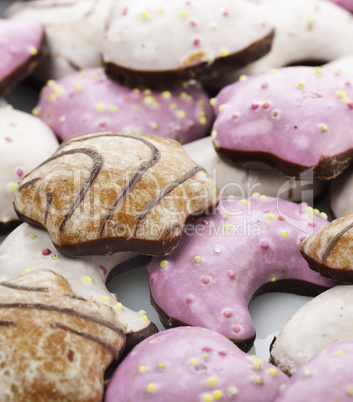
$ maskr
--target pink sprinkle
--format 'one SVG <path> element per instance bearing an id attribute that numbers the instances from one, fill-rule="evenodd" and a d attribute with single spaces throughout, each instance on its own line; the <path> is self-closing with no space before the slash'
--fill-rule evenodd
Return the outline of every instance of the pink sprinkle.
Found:
<path id="1" fill-rule="evenodd" d="M 223 312 L 223 316 L 226 318 L 228 318 L 232 316 L 232 312 L 230 310 L 226 310 Z"/>
<path id="2" fill-rule="evenodd" d="M 251 109 L 254 110 L 258 109 L 259 106 L 260 105 L 255 103 L 251 105 Z"/>
<path id="3" fill-rule="evenodd" d="M 205 225 L 209 225 L 210 221 L 209 220 L 205 220 L 203 222 Z"/>
<path id="4" fill-rule="evenodd" d="M 352 86 L 351 82 L 347 81 L 346 83 L 345 81 L 345 86 L 350 87 Z"/>
<path id="5" fill-rule="evenodd" d="M 266 249 L 268 249 L 270 247 L 268 242 L 266 241 L 262 241 L 261 246 L 261 248 Z"/>
<path id="6" fill-rule="evenodd" d="M 233 328 L 233 332 L 238 333 L 241 331 L 241 327 L 239 325 L 235 325 Z"/>
<path id="7" fill-rule="evenodd" d="M 261 89 L 267 89 L 269 85 L 269 83 L 267 82 L 265 83 L 264 83 L 261 85 Z"/>
<path id="8" fill-rule="evenodd" d="M 235 270 L 229 270 L 227 271 L 227 275 L 230 279 L 234 279 L 236 276 L 235 272 L 233 271 Z"/>
<path id="9" fill-rule="evenodd" d="M 154 280 L 156 275 L 155 272 L 152 272 L 150 276 L 151 281 L 153 281 Z"/>
<path id="10" fill-rule="evenodd" d="M 5 137 L 5 140 L 8 142 L 12 142 L 13 141 L 12 138 L 8 137 Z"/>
<path id="11" fill-rule="evenodd" d="M 199 39 L 195 39 L 193 42 L 194 46 L 198 46 L 200 44 L 200 40 Z"/>
<path id="12" fill-rule="evenodd" d="M 205 276 L 202 280 L 203 283 L 205 284 L 209 284 L 210 282 L 210 277 L 209 276 Z"/>
<path id="13" fill-rule="evenodd" d="M 207 353 L 211 352 L 212 349 L 208 346 L 206 346 L 202 348 L 203 353 L 204 352 L 208 352 Z"/>
<path id="14" fill-rule="evenodd" d="M 50 249 L 45 249 L 42 251 L 42 255 L 47 256 L 51 254 L 51 253 Z"/>
<path id="15" fill-rule="evenodd" d="M 100 265 L 99 267 L 103 273 L 103 275 L 106 275 L 107 271 L 107 269 L 103 266 Z"/>
<path id="16" fill-rule="evenodd" d="M 193 299 L 191 298 L 193 297 L 189 296 L 186 298 L 186 302 L 189 303 L 191 303 Z"/>
<path id="17" fill-rule="evenodd" d="M 126 332 L 126 334 L 131 334 L 133 332 L 132 329 L 128 329 Z"/>
<path id="18" fill-rule="evenodd" d="M 188 1 L 187 0 L 186 5 L 190 5 L 191 3 L 192 2 Z"/>
<path id="19" fill-rule="evenodd" d="M 308 226 L 313 227 L 315 227 L 317 225 L 313 222 L 308 222 Z"/>
<path id="20" fill-rule="evenodd" d="M 351 110 L 353 110 L 353 102 L 351 102 L 347 104 L 348 108 Z"/>
<path id="21" fill-rule="evenodd" d="M 23 171 L 21 168 L 18 168 L 16 171 L 17 176 L 20 177 L 22 176 L 24 172 Z"/>
<path id="22" fill-rule="evenodd" d="M 233 113 L 231 117 L 233 118 L 231 119 L 235 119 L 234 120 L 238 118 L 239 117 L 237 113 Z"/>
<path id="23" fill-rule="evenodd" d="M 286 219 L 282 216 L 280 216 L 277 218 L 281 221 L 284 221 Z"/>
<path id="24" fill-rule="evenodd" d="M 227 352 L 225 351 L 220 351 L 219 354 L 221 356 L 226 356 L 227 354 Z"/>
<path id="25" fill-rule="evenodd" d="M 190 23 L 190 25 L 194 27 L 197 26 L 197 22 L 193 20 L 191 20 Z"/>
<path id="26" fill-rule="evenodd" d="M 224 11 L 223 14 L 223 16 L 228 17 L 229 16 L 229 12 L 228 11 Z"/>
<path id="27" fill-rule="evenodd" d="M 107 121 L 105 120 L 100 120 L 99 123 L 99 127 L 106 127 L 107 125 Z"/>
<path id="28" fill-rule="evenodd" d="M 305 236 L 301 236 L 299 240 L 300 242 L 300 243 L 304 241 L 307 237 Z"/>
<path id="29" fill-rule="evenodd" d="M 126 9 L 125 7 L 122 14 L 123 16 L 127 15 L 128 11 L 128 10 L 127 6 Z"/>
<path id="30" fill-rule="evenodd" d="M 264 212 L 262 213 L 269 213 L 269 210 L 267 209 L 262 211 Z"/>

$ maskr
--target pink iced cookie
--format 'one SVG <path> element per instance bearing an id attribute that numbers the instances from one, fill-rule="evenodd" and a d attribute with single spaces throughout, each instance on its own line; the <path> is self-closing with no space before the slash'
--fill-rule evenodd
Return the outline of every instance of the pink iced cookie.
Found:
<path id="1" fill-rule="evenodd" d="M 157 90 L 130 88 L 114 82 L 107 77 L 102 68 L 84 70 L 57 81 L 49 81 L 42 91 L 42 95 L 38 105 L 34 112 L 52 128 L 60 138 L 64 140 L 75 135 L 100 130 L 118 130 L 164 136 L 177 140 L 182 143 L 193 141 L 206 135 L 209 130 L 213 115 L 208 96 L 197 83 L 188 83 L 161 88 Z"/>
<path id="2" fill-rule="evenodd" d="M 277 399 L 276 402 L 282 402 L 315 401 L 333 401 L 348 402 L 352 400 L 353 392 L 353 380 L 351 371 L 353 352 L 353 342 L 348 342 L 338 341 L 321 351 L 305 364 L 295 373 Z"/>
<path id="3" fill-rule="evenodd" d="M 205 218 L 198 219 L 193 226 L 187 227 L 185 234 L 175 251 L 163 259 L 153 258 L 148 267 L 151 295 L 165 327 L 185 324 L 213 329 L 223 334 L 246 351 L 251 347 L 255 338 L 255 329 L 248 310 L 249 303 L 256 295 L 269 291 L 287 291 L 299 294 L 314 295 L 331 286 L 335 283 L 323 278 L 311 270 L 300 254 L 299 245 L 309 234 L 328 224 L 326 218 L 304 203 L 300 205 L 287 201 L 254 194 L 251 198 L 223 200 L 215 214 Z"/>
<path id="4" fill-rule="evenodd" d="M 328 0 L 344 8 L 349 11 L 353 12 L 353 0 Z"/>
<path id="5" fill-rule="evenodd" d="M 0 18 L 0 58 L 1 62 L 0 67 L 0 97 L 8 92 L 27 76 L 31 73 L 42 57 L 41 48 L 43 42 L 44 34 L 43 28 L 38 22 L 32 21 L 11 21 Z"/>
<path id="6" fill-rule="evenodd" d="M 353 137 L 348 133 L 353 124 L 353 75 L 337 73 L 317 67 L 288 67 L 277 70 L 271 70 L 249 78 L 243 77 L 237 82 L 225 88 L 215 99 L 215 108 L 217 115 L 213 130 L 214 144 L 220 156 L 236 163 L 251 166 L 268 166 L 276 168 L 286 175 L 298 177 L 302 171 L 314 168 L 314 179 L 330 179 L 341 173 L 351 162 L 353 155 Z"/>
<path id="7" fill-rule="evenodd" d="M 244 353 L 240 350 L 226 338 L 216 332 L 202 328 L 181 327 L 167 330 L 152 336 L 138 345 L 118 367 L 109 384 L 106 394 L 105 402 L 114 402 L 127 401 L 136 402 L 151 401 L 155 402 L 198 401 L 208 402 L 217 400 L 228 401 L 238 400 L 243 401 L 272 402 L 279 393 L 280 386 L 289 380 L 285 375 L 270 364 Z"/>

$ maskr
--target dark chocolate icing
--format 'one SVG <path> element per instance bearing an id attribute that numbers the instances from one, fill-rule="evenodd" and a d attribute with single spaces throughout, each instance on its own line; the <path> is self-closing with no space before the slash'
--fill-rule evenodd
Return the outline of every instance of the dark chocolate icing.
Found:
<path id="1" fill-rule="evenodd" d="M 46 196 L 46 204 L 44 216 L 44 223 L 46 224 L 49 211 L 50 206 L 53 198 L 53 194 L 51 193 L 47 193 Z"/>
<path id="2" fill-rule="evenodd" d="M 353 228 L 353 222 L 347 226 L 339 232 L 334 235 L 331 239 L 323 253 L 321 258 L 321 262 L 324 263 L 326 260 L 329 254 L 332 250 L 335 245 L 346 232 Z"/>
<path id="3" fill-rule="evenodd" d="M 0 283 L 0 286 L 2 286 L 10 288 L 16 290 L 28 291 L 41 292 L 47 292 L 50 290 L 46 287 L 34 287 L 22 286 L 11 283 L 11 282 L 4 281 Z"/>
<path id="4" fill-rule="evenodd" d="M 0 321 L 0 328 L 1 326 L 3 327 L 7 327 L 14 326 L 18 323 L 15 321 Z"/>

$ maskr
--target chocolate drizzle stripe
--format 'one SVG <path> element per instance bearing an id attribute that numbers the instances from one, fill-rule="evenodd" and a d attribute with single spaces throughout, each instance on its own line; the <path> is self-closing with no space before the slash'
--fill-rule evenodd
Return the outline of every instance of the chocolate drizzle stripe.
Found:
<path id="1" fill-rule="evenodd" d="M 53 198 L 53 194 L 51 193 L 47 193 L 46 196 L 46 203 L 44 217 L 44 224 L 46 224 L 50 206 Z"/>
<path id="2" fill-rule="evenodd" d="M 7 327 L 14 326 L 18 323 L 15 321 L 0 321 L 0 327 Z"/>
<path id="3" fill-rule="evenodd" d="M 18 187 L 18 191 L 22 191 L 25 187 L 29 186 L 35 183 L 42 178 L 35 178 L 26 182 L 20 186 Z"/>
<path id="4" fill-rule="evenodd" d="M 204 167 L 199 166 L 195 166 L 187 172 L 182 176 L 173 182 L 164 187 L 159 194 L 150 201 L 142 210 L 137 217 L 135 226 L 134 231 L 134 236 L 136 236 L 137 229 L 140 223 L 155 206 L 159 204 L 161 200 L 178 186 L 192 177 L 200 171 L 205 171 Z"/>
<path id="5" fill-rule="evenodd" d="M 332 250 L 335 245 L 345 233 L 353 228 L 353 222 L 347 226 L 339 232 L 332 237 L 326 248 L 323 253 L 321 258 L 321 262 L 324 263 L 326 260 L 329 254 Z"/>
<path id="6" fill-rule="evenodd" d="M 77 300 L 83 301 L 87 301 L 86 299 L 82 297 L 72 293 L 64 293 L 63 295 L 70 298 Z"/>
<path id="7" fill-rule="evenodd" d="M 55 329 L 59 329 L 70 332 L 74 334 L 85 338 L 98 344 L 111 352 L 117 361 L 120 355 L 119 350 L 118 350 L 113 346 L 100 338 L 97 337 L 86 332 L 80 331 L 60 323 L 51 323 L 50 326 Z"/>
<path id="8" fill-rule="evenodd" d="M 28 291 L 39 292 L 47 292 L 50 290 L 46 287 L 30 287 L 17 285 L 10 282 L 5 281 L 0 283 L 0 286 L 2 286 L 16 290 Z"/>
<path id="9" fill-rule="evenodd" d="M 177 223 L 171 226 L 171 227 L 166 233 L 164 237 L 164 239 L 167 239 L 169 235 L 175 231 L 176 229 L 180 229 L 178 230 L 182 231 L 183 227 L 180 223 Z"/>
<path id="10" fill-rule="evenodd" d="M 92 315 L 87 314 L 74 310 L 70 308 L 64 308 L 52 305 L 48 305 L 39 303 L 25 303 L 17 302 L 15 303 L 0 303 L 0 308 L 12 308 L 27 309 L 48 311 L 52 311 L 70 315 L 90 321 L 94 322 L 98 324 L 106 327 L 119 334 L 123 334 L 124 333 L 121 328 L 115 325 L 111 322 Z"/>

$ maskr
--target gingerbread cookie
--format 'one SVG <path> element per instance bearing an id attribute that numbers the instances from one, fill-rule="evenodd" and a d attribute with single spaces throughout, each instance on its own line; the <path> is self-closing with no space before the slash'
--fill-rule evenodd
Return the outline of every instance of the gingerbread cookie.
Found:
<path id="1" fill-rule="evenodd" d="M 130 131 L 139 133 L 164 136 L 174 139 L 183 144 L 205 136 L 209 132 L 213 116 L 212 108 L 209 103 L 209 98 L 199 85 L 194 82 L 187 82 L 182 85 L 163 86 L 157 90 L 130 88 L 121 85 L 109 79 L 102 68 L 96 68 L 82 71 L 57 81 L 50 80 L 43 89 L 39 103 L 34 112 L 49 125 L 60 138 L 64 140 L 77 134 L 81 134 L 98 130 L 111 130 Z"/>
<path id="2" fill-rule="evenodd" d="M 217 116 L 213 129 L 214 145 L 220 156 L 235 163 L 255 167 L 271 167 L 280 170 L 284 175 L 297 177 L 305 171 L 313 169 L 314 179 L 325 180 L 334 178 L 350 165 L 353 155 L 353 138 L 347 134 L 353 123 L 353 75 L 332 72 L 318 67 L 302 67 L 298 66 L 265 72 L 253 77 L 246 77 L 222 90 L 214 102 Z"/>
<path id="3" fill-rule="evenodd" d="M 271 356 L 270 361 L 287 374 L 292 375 L 297 371 L 316 354 L 333 343 L 338 340 L 353 341 L 353 321 L 352 323 L 353 311 L 352 301 L 353 293 L 353 286 L 349 285 L 341 285 L 328 290 L 307 303 L 294 314 L 286 323 L 273 343 L 271 351 Z"/>
<path id="4" fill-rule="evenodd" d="M 137 343 L 157 331 L 156 326 L 150 322 L 144 310 L 136 312 L 124 306 L 117 296 L 108 291 L 106 284 L 115 273 L 121 272 L 128 268 L 140 266 L 147 262 L 147 258 L 128 252 L 116 253 L 109 257 L 86 257 L 71 259 L 57 252 L 45 230 L 23 223 L 10 234 L 0 246 L 0 281 L 8 281 L 13 278 L 40 268 L 46 268 L 64 277 L 69 283 L 73 291 L 78 295 L 85 298 L 90 298 L 111 306 L 117 315 L 118 319 L 123 325 L 126 336 L 126 345 L 124 353 L 129 350 Z"/>
<path id="5" fill-rule="evenodd" d="M 20 219 L 43 226 L 47 229 L 55 246 L 59 252 L 70 256 L 91 255 L 105 255 L 120 251 L 135 251 L 149 255 L 165 255 L 175 248 L 182 234 L 185 222 L 193 216 L 201 214 L 213 208 L 218 202 L 218 188 L 204 169 L 193 162 L 177 142 L 163 137 L 111 132 L 99 132 L 74 137 L 64 142 L 56 153 L 36 168 L 21 181 L 14 195 L 14 205 Z"/>
<path id="6" fill-rule="evenodd" d="M 322 276 L 334 279 L 342 282 L 353 283 L 353 256 L 352 252 L 353 238 L 353 213 L 351 213 L 335 220 L 317 232 L 313 234 L 301 244 L 301 253 L 308 262 L 309 266 L 314 270 L 319 272 Z"/>
<path id="7" fill-rule="evenodd" d="M 16 1 L 9 9 L 6 14 L 9 19 L 16 20 L 23 24 L 23 20 L 31 19 L 39 21 L 44 27 L 48 46 L 48 55 L 41 66 L 35 71 L 34 75 L 37 80 L 43 83 L 50 79 L 58 79 L 83 69 L 101 66 L 100 50 L 105 28 L 114 0 L 77 0 L 73 1 L 61 0 L 33 0 L 31 1 Z"/>
<path id="8" fill-rule="evenodd" d="M 17 183 L 30 171 L 36 166 L 50 156 L 57 148 L 59 144 L 54 134 L 48 126 L 39 119 L 29 114 L 6 107 L 0 107 L 0 158 L 1 162 L 0 179 L 0 234 L 7 232 L 20 223 L 14 210 L 13 205 L 13 194 L 17 187 Z"/>
<path id="9" fill-rule="evenodd" d="M 241 351 L 225 337 L 213 331 L 202 328 L 181 327 L 167 330 L 152 336 L 138 345 L 118 367 L 109 384 L 106 394 L 106 402 L 129 401 L 146 401 L 163 402 L 167 400 L 171 402 L 182 401 L 209 401 L 222 400 L 227 401 L 238 400 L 245 401 L 271 402 L 279 395 L 280 386 L 286 383 L 288 379 L 285 375 L 271 365 L 253 356 L 249 356 Z"/>
<path id="10" fill-rule="evenodd" d="M 307 400 L 316 401 L 350 401 L 353 394 L 353 382 L 350 370 L 353 352 L 353 342 L 347 342 L 337 341 L 320 352 L 298 370 L 286 385 L 275 402 L 294 402 Z"/>
<path id="11" fill-rule="evenodd" d="M 299 245 L 308 235 L 327 224 L 326 218 L 304 203 L 300 205 L 283 200 L 255 194 L 250 198 L 222 200 L 216 213 L 205 218 L 201 218 L 188 227 L 179 245 L 173 253 L 164 259 L 158 258 L 152 259 L 149 267 L 151 298 L 165 327 L 184 325 L 200 326 L 216 330 L 230 339 L 244 350 L 250 349 L 255 338 L 255 329 L 248 310 L 249 302 L 259 294 L 270 291 L 285 291 L 299 294 L 314 295 L 332 286 L 334 282 L 324 279 L 310 269 L 300 254 Z"/>
<path id="12" fill-rule="evenodd" d="M 44 36 L 44 31 L 41 25 L 35 21 L 11 21 L 0 18 L 0 36 L 1 40 L 0 57 L 1 62 L 0 69 L 0 97 L 4 96 L 20 82 L 29 75 L 41 60 L 43 56 L 42 51 Z"/>
<path id="13" fill-rule="evenodd" d="M 248 2 L 220 0 L 216 3 L 211 0 L 174 1 L 168 4 L 163 0 L 154 0 L 147 3 L 142 0 L 121 0 L 113 7 L 102 47 L 102 56 L 107 74 L 122 82 L 134 85 L 145 84 L 150 85 L 193 78 L 199 79 L 219 75 L 225 70 L 243 66 L 267 53 L 270 49 L 274 31 L 266 16 L 256 7 Z"/>
<path id="14" fill-rule="evenodd" d="M 235 165 L 220 158 L 213 147 L 211 137 L 206 137 L 187 144 L 183 148 L 195 162 L 204 167 L 207 171 L 217 183 L 220 189 L 221 196 L 228 196 L 233 195 L 243 197 L 247 197 L 256 192 L 297 202 L 304 201 L 312 201 L 313 197 L 317 197 L 323 193 L 326 187 L 324 182 L 309 180 L 302 178 L 300 180 L 288 179 L 279 172 L 273 170 L 259 169 L 250 169 Z"/>
<path id="15" fill-rule="evenodd" d="M 1 351 L 0 360 L 0 399 L 4 401 L 52 401 L 56 400 L 93 401 L 103 400 L 103 376 L 106 369 L 113 361 L 118 359 L 124 346 L 125 340 L 124 333 L 115 313 L 109 306 L 79 296 L 74 293 L 65 279 L 49 270 L 38 270 L 9 281 L 1 281 L 0 304 L 1 313 L 0 328 Z"/>

